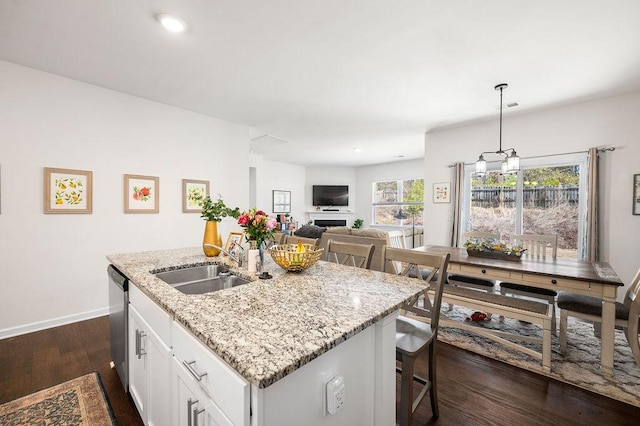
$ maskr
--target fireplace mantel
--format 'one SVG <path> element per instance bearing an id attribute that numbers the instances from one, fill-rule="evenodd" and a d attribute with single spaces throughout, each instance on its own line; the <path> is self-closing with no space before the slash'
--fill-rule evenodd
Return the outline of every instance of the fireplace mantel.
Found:
<path id="1" fill-rule="evenodd" d="M 336 221 L 335 224 L 329 226 L 346 226 L 351 227 L 353 223 L 353 212 L 349 211 L 331 211 L 315 210 L 307 212 L 310 221 L 314 224 L 316 224 L 316 221 Z M 341 223 L 336 222 L 341 220 Z"/>

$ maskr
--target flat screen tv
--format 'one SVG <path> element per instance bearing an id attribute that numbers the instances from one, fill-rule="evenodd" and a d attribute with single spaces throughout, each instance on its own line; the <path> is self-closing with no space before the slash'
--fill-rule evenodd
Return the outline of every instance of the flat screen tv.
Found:
<path id="1" fill-rule="evenodd" d="M 313 206 L 349 206 L 349 189 L 348 185 L 313 185 Z"/>

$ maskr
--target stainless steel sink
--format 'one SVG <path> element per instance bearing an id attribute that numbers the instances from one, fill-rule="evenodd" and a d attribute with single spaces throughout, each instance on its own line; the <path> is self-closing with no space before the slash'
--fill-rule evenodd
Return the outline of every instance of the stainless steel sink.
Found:
<path id="1" fill-rule="evenodd" d="M 195 281 L 203 280 L 216 277 L 222 272 L 222 268 L 218 265 L 214 264 L 180 269 L 157 273 L 156 277 L 169 284 L 185 283 Z"/>
<path id="2" fill-rule="evenodd" d="M 202 294 L 230 288 L 249 283 L 250 281 L 231 274 L 218 265 L 206 265 L 204 266 L 192 267 L 157 273 L 155 276 L 180 291 L 185 294 Z"/>
<path id="3" fill-rule="evenodd" d="M 185 294 L 201 294 L 218 291 L 219 290 L 235 287 L 240 285 L 247 284 L 249 281 L 233 275 L 226 276 L 221 276 L 200 281 L 172 285 L 173 287 Z"/>

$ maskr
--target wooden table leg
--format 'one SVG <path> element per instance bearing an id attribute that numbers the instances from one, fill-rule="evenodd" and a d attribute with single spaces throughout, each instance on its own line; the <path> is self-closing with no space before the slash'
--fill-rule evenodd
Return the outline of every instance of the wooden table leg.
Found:
<path id="1" fill-rule="evenodd" d="M 613 289 L 614 295 L 607 294 L 603 297 L 602 312 L 601 346 L 601 369 L 604 374 L 609 375 L 613 375 L 614 338 L 615 336 L 615 289 Z"/>

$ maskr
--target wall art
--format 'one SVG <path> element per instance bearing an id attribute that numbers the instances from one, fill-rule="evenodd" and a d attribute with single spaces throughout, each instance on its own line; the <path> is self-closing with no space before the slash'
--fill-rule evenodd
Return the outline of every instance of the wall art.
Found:
<path id="1" fill-rule="evenodd" d="M 443 182 L 441 183 L 433 183 L 433 203 L 451 203 L 451 182 Z"/>
<path id="2" fill-rule="evenodd" d="M 159 213 L 159 177 L 124 174 L 124 213 Z"/>
<path id="3" fill-rule="evenodd" d="M 44 213 L 73 213 L 77 214 L 92 213 L 92 171 L 52 168 L 44 168 Z"/>
<path id="4" fill-rule="evenodd" d="M 196 180 L 182 179 L 182 209 L 183 213 L 201 213 L 202 209 L 202 204 L 206 196 L 210 195 L 209 190 L 210 182 L 203 180 Z"/>

